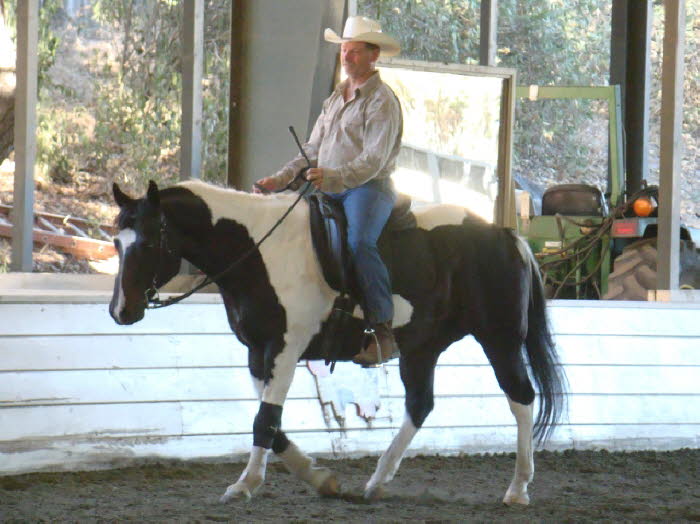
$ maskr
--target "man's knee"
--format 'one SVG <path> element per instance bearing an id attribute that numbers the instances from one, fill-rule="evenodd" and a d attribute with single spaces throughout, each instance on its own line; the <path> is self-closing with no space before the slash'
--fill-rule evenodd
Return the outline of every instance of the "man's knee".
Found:
<path id="1" fill-rule="evenodd" d="M 352 255 L 355 256 L 373 252 L 377 250 L 376 242 L 361 235 L 356 235 L 348 234 L 348 247 Z"/>

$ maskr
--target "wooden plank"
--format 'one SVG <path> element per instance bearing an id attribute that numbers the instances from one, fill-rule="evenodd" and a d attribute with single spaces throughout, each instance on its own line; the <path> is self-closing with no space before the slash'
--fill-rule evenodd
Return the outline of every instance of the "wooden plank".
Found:
<path id="1" fill-rule="evenodd" d="M 116 250 L 112 242 L 105 241 L 77 236 L 66 235 L 35 228 L 32 231 L 32 238 L 35 243 L 48 244 L 81 258 L 85 258 L 95 260 L 104 260 L 112 257 L 116 255 Z M 14 227 L 0 224 L 0 236 L 9 238 L 13 236 Z"/>
<path id="2" fill-rule="evenodd" d="M 17 44 L 15 108 L 14 141 L 15 154 L 14 199 L 15 210 L 13 219 L 16 229 L 12 239 L 11 270 L 16 271 L 32 271 L 32 247 L 33 211 L 34 171 L 36 156 L 36 120 L 38 61 L 38 21 L 39 5 L 38 0 L 26 0 L 17 4 L 16 22 Z"/>
<path id="3" fill-rule="evenodd" d="M 36 371 L 7 371 L 0 373 L 0 405 L 35 404 L 39 405 L 108 402 L 150 402 L 222 399 L 256 399 L 246 366 L 230 367 L 219 367 L 131 368 Z M 613 366 L 571 365 L 566 368 L 571 393 L 576 394 L 617 395 L 624 394 L 700 394 L 697 366 Z M 435 395 L 440 397 L 502 396 L 490 367 L 438 366 L 435 376 Z M 287 398 L 317 398 L 316 380 L 323 380 L 328 388 L 343 375 L 317 379 L 300 363 Z M 383 379 L 382 395 L 403 399 L 404 388 L 396 369 L 390 369 Z M 344 384 L 342 397 L 351 402 L 360 397 L 359 392 Z"/>
<path id="4" fill-rule="evenodd" d="M 92 221 L 69 215 L 63 215 L 40 211 L 36 211 L 34 214 L 37 220 L 42 219 L 52 224 L 54 227 L 63 228 L 67 226 L 75 226 L 81 229 L 92 230 L 96 228 L 112 236 L 117 233 L 117 227 L 109 224 L 97 224 Z M 0 204 L 0 215 L 9 218 L 11 215 L 13 207 L 12 206 Z"/>
<path id="5" fill-rule="evenodd" d="M 147 459 L 162 458 L 190 460 L 195 459 L 224 460 L 240 464 L 241 472 L 245 466 L 252 443 L 252 434 L 235 435 L 201 435 L 166 438 L 120 438 L 103 441 L 88 438 L 56 439 L 34 439 L 0 446 L 0 452 L 5 451 L 0 471 L 5 474 L 16 474 L 43 470 L 66 471 L 125 466 Z M 591 426 L 563 426 L 557 434 L 562 436 L 548 444 L 547 449 L 596 449 L 625 450 L 652 449 L 669 450 L 696 445 L 700 425 L 630 425 L 609 427 Z M 442 455 L 455 455 L 465 453 L 487 453 L 512 452 L 515 448 L 515 427 L 499 430 L 488 428 L 473 428 L 467 431 L 446 431 L 436 428 L 424 428 L 417 434 L 407 452 L 407 457 L 422 454 L 433 455 L 438 449 Z M 384 451 L 395 434 L 396 429 L 376 429 L 368 431 L 346 431 L 340 441 L 337 433 L 300 432 L 289 435 L 299 447 L 314 456 L 330 458 L 343 458 L 376 455 Z M 354 475 L 342 480 L 360 482 L 366 480 L 363 476 Z M 270 479 L 277 476 L 274 472 L 269 472 Z M 290 477 L 284 481 L 297 482 Z"/>
<path id="6" fill-rule="evenodd" d="M 247 368 L 225 368 L 134 369 L 95 370 L 32 372 L 3 372 L 0 376 L 0 407 L 30 404 L 42 405 L 59 404 L 145 402 L 190 401 L 204 401 L 212 399 L 233 400 L 256 400 L 257 396 Z M 312 375 L 302 369 L 297 375 L 290 389 L 288 398 L 316 398 L 316 386 Z"/>
<path id="7" fill-rule="evenodd" d="M 594 334 L 586 335 L 556 335 L 556 341 L 561 361 L 564 365 L 585 364 L 621 365 L 638 366 L 657 365 L 700 366 L 700 340 L 696 337 L 674 336 L 661 337 L 645 336 L 601 336 Z"/>
<path id="8" fill-rule="evenodd" d="M 700 365 L 700 341 L 698 336 L 674 335 L 661 336 L 651 335 L 610 335 L 602 336 L 593 331 L 585 334 L 568 334 L 564 333 L 555 335 L 558 352 L 562 363 L 567 364 L 685 365 Z M 450 346 L 439 358 L 438 365 L 489 365 L 481 347 L 472 337 L 468 337 Z"/>
<path id="9" fill-rule="evenodd" d="M 247 367 L 248 356 L 246 348 L 240 344 L 233 334 L 201 334 L 160 335 L 124 335 L 84 336 L 69 335 L 51 336 L 0 336 L 0 371 L 36 370 L 52 370 L 108 369 L 234 366 Z"/>
<path id="10" fill-rule="evenodd" d="M 16 303 L 8 303 L 0 305 L 0 312 L 3 319 L 2 335 L 68 335 L 72 334 L 89 335 L 183 334 L 194 333 L 231 334 L 223 304 L 180 304 L 167 308 L 147 311 L 144 321 L 128 326 L 119 326 L 109 316 L 107 303 L 76 303 L 38 304 Z M 193 297 L 194 300 L 206 300 L 205 296 Z"/>
<path id="11" fill-rule="evenodd" d="M 230 401 L 94 404 L 47 406 L 39 410 L 29 407 L 0 408 L 0 442 L 31 438 L 48 437 L 91 436 L 95 438 L 189 435 L 250 433 L 259 404 L 251 399 Z M 635 425 L 700 425 L 696 406 L 700 395 L 620 395 L 614 397 L 614 403 L 608 396 L 594 395 L 576 395 L 570 399 L 571 412 L 566 425 L 602 426 Z M 387 416 L 379 416 L 370 423 L 348 410 L 340 425 L 337 421 L 325 422 L 317 399 L 292 399 L 286 403 L 283 415 L 283 429 L 290 432 L 309 431 L 321 434 L 330 430 L 365 430 L 380 428 L 398 428 L 403 420 L 404 408 L 402 399 L 382 399 L 382 408 Z M 467 431 L 472 428 L 487 427 L 496 429 L 512 427 L 515 423 L 504 398 L 485 397 L 481 398 L 439 398 L 424 427 L 429 428 L 440 428 L 445 431 Z"/>
<path id="12" fill-rule="evenodd" d="M 674 336 L 681 333 L 685 336 L 700 337 L 700 304 L 674 304 L 638 302 L 634 303 L 622 303 L 615 307 L 608 305 L 609 302 L 586 301 L 586 306 L 552 304 L 549 310 L 554 334 L 596 334 L 600 336 L 615 335 L 656 336 Z"/>

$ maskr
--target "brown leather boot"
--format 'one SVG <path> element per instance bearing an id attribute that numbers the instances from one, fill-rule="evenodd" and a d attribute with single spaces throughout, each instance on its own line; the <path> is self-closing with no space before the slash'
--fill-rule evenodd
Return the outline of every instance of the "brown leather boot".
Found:
<path id="1" fill-rule="evenodd" d="M 353 358 L 353 362 L 364 367 L 374 367 L 381 366 L 384 362 L 389 360 L 394 354 L 400 352 L 394 338 L 390 322 L 373 325 L 374 334 L 368 347 L 364 349 Z"/>

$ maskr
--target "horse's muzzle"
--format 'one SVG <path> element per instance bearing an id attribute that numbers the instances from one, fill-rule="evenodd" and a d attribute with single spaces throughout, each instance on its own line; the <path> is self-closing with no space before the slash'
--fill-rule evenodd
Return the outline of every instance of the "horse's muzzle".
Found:
<path id="1" fill-rule="evenodd" d="M 113 319 L 118 325 L 130 325 L 138 322 L 143 319 L 145 314 L 144 310 L 128 311 L 130 310 L 124 309 L 119 312 L 115 312 L 113 307 L 110 305 L 109 311 L 110 315 Z"/>

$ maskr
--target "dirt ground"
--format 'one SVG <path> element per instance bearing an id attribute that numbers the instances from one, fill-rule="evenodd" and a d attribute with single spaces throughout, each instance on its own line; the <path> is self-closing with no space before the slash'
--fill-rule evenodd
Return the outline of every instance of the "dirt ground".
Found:
<path id="1" fill-rule="evenodd" d="M 278 461 L 270 463 L 266 483 L 251 501 L 236 500 L 223 505 L 217 501 L 228 484 L 236 480 L 244 464 L 162 462 L 114 470 L 71 473 L 45 473 L 0 477 L 0 521 L 72 521 L 85 522 L 134 520 L 138 521 L 199 522 L 215 521 L 250 522 L 298 522 L 321 521 L 359 522 L 442 521 L 495 522 L 583 522 L 587 521 L 632 522 L 700 522 L 700 449 L 685 449 L 671 452 L 640 452 L 618 453 L 584 451 L 540 452 L 536 454 L 536 475 L 530 490 L 531 505 L 527 507 L 505 507 L 501 502 L 514 466 L 514 454 L 437 457 L 422 456 L 405 459 L 396 477 L 380 500 L 368 503 L 361 498 L 362 488 L 375 466 L 376 458 L 318 461 L 337 472 L 343 493 L 337 498 L 321 498 L 290 475 Z"/>

